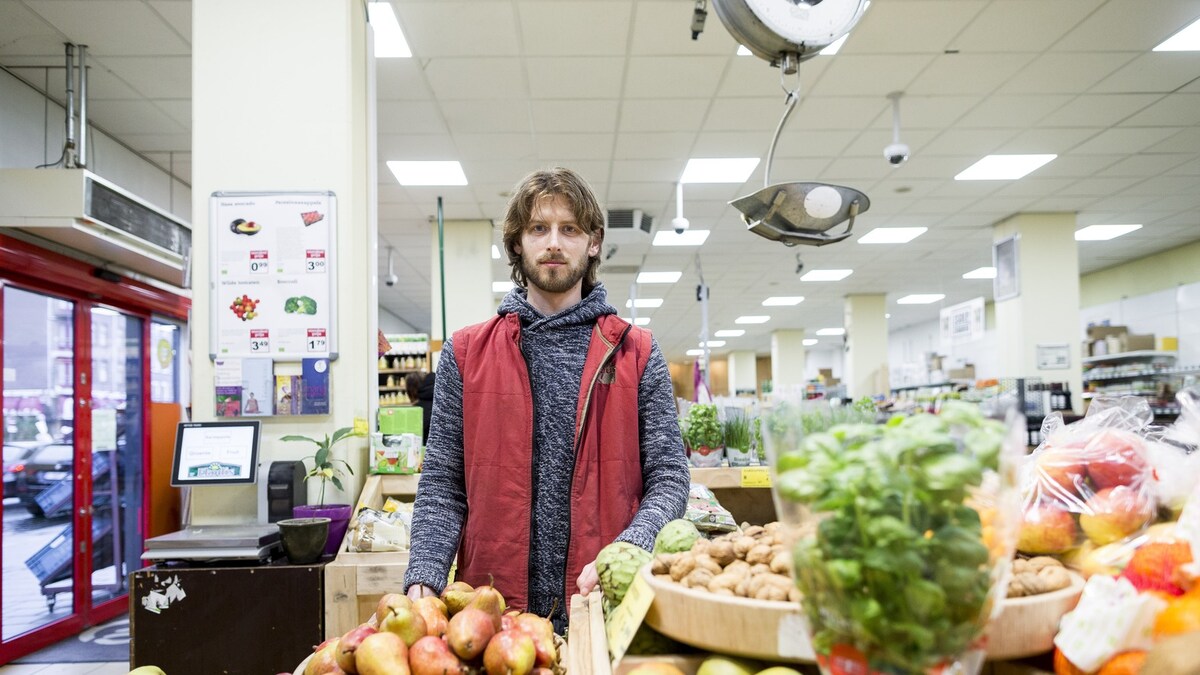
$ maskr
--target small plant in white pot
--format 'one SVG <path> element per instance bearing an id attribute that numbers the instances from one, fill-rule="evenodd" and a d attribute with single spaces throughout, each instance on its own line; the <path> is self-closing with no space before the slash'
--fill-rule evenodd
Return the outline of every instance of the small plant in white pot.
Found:
<path id="1" fill-rule="evenodd" d="M 723 457 L 724 437 L 718 417 L 717 405 L 712 404 L 694 404 L 689 408 L 684 421 L 684 439 L 691 451 L 690 458 L 692 465 L 698 467 L 714 467 L 719 466 Z"/>
<path id="2" fill-rule="evenodd" d="M 730 466 L 735 467 L 750 466 L 752 458 L 750 418 L 744 411 L 730 412 L 722 425 L 727 458 Z"/>

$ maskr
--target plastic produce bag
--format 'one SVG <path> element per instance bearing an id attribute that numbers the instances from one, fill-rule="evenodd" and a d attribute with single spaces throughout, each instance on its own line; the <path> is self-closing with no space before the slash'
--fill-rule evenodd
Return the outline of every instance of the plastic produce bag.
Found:
<path id="1" fill-rule="evenodd" d="M 738 530 L 737 522 L 729 511 L 720 505 L 714 494 L 708 487 L 693 482 L 690 487 L 688 501 L 684 518 L 693 523 L 699 531 L 709 537 Z"/>
<path id="2" fill-rule="evenodd" d="M 351 533 L 350 550 L 358 552 L 405 551 L 409 546 L 409 534 L 411 523 L 411 504 L 406 506 L 401 502 L 396 502 L 402 507 L 393 511 L 364 508 L 357 515 L 355 525 Z M 394 501 L 389 498 L 389 505 Z"/>

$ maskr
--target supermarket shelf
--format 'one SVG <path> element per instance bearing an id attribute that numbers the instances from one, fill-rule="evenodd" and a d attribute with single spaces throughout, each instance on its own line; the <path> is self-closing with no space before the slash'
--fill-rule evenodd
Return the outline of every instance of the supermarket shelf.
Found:
<path id="1" fill-rule="evenodd" d="M 1177 357 L 1177 352 L 1171 352 L 1148 350 L 1135 351 L 1087 357 L 1081 358 L 1081 363 L 1085 364 L 1096 363 L 1101 363 L 1134 359 L 1149 358 L 1164 358 L 1168 357 L 1173 358 Z"/>
<path id="2" fill-rule="evenodd" d="M 396 391 L 400 391 L 404 390 L 404 387 L 392 387 L 380 386 L 377 391 L 385 392 Z"/>
<path id="3" fill-rule="evenodd" d="M 762 479 L 768 467 L 758 466 L 740 467 L 691 468 L 691 480 L 696 483 L 703 484 L 711 489 L 734 488 L 766 488 L 770 486 L 768 477 L 765 482 Z"/>
<path id="4" fill-rule="evenodd" d="M 420 474 L 378 474 L 381 484 L 382 490 L 382 494 L 396 496 L 415 495 L 417 490 Z"/>
<path id="5" fill-rule="evenodd" d="M 379 369 L 377 372 L 380 374 L 404 374 L 416 372 L 422 372 L 422 369 L 415 368 L 411 369 Z"/>
<path id="6" fill-rule="evenodd" d="M 1101 396 L 1119 397 L 1124 396 L 1147 396 L 1151 397 L 1159 395 L 1157 391 L 1136 391 L 1129 390 L 1125 391 L 1086 392 L 1084 392 L 1080 397 L 1086 400 Z"/>
<path id="7" fill-rule="evenodd" d="M 1144 370 L 1133 372 L 1095 377 L 1090 378 L 1085 375 L 1083 379 L 1084 382 L 1096 382 L 1122 380 L 1159 376 L 1196 374 L 1200 374 L 1200 366 L 1189 366 L 1154 370 Z"/>

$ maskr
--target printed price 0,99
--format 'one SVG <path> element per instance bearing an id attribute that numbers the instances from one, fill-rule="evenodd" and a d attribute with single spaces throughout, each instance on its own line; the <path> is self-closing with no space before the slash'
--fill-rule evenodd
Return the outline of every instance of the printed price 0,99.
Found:
<path id="1" fill-rule="evenodd" d="M 265 260 L 250 260 L 250 273 L 267 273 L 269 265 L 269 262 Z"/>
<path id="2" fill-rule="evenodd" d="M 264 337 L 262 338 L 250 338 L 250 351 L 256 353 L 269 352 L 269 338 Z"/>

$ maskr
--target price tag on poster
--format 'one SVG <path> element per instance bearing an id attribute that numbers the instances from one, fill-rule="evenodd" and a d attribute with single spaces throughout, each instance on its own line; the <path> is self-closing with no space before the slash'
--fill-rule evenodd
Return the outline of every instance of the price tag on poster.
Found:
<path id="1" fill-rule="evenodd" d="M 210 198 L 211 264 L 211 359 L 253 356 L 265 356 L 281 362 L 316 357 L 336 358 L 335 248 L 336 234 L 336 196 L 331 192 L 214 192 Z"/>

